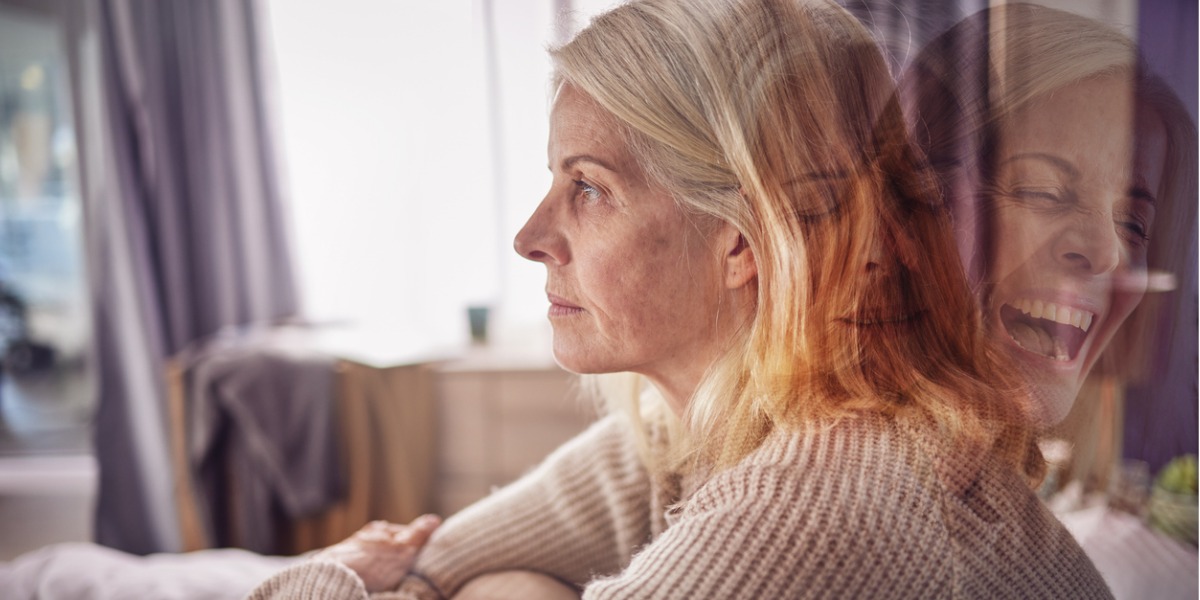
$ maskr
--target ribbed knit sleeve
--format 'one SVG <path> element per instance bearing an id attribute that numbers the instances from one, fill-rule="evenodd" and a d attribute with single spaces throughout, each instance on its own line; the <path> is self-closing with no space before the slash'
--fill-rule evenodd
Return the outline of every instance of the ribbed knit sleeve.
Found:
<path id="1" fill-rule="evenodd" d="M 640 461 L 628 423 L 612 415 L 601 420 L 579 436 L 557 450 L 532 472 L 450 518 L 437 530 L 417 560 L 414 570 L 449 596 L 474 576 L 501 570 L 521 569 L 539 572 L 579 585 L 599 576 L 617 572 L 627 564 L 636 549 L 649 542 L 652 530 L 650 477 Z M 401 590 L 411 585 L 406 581 Z"/>
<path id="2" fill-rule="evenodd" d="M 371 598 L 436 599 L 450 596 L 473 577 L 495 571 L 520 569 L 540 572 L 580 586 L 598 576 L 618 572 L 630 559 L 636 549 L 649 542 L 653 527 L 651 511 L 653 493 L 649 476 L 640 459 L 628 425 L 617 416 L 602 419 L 563 446 L 527 475 L 444 521 L 419 554 L 412 570 L 396 591 L 375 595 Z M 338 563 L 308 561 L 280 572 L 251 592 L 251 600 L 338 598 L 368 598 L 364 588 L 354 572 Z"/>
<path id="3" fill-rule="evenodd" d="M 361 580 L 352 570 L 338 562 L 321 560 L 311 560 L 291 566 L 274 575 L 251 592 L 247 600 L 269 600 L 339 598 L 367 598 L 367 593 Z"/>

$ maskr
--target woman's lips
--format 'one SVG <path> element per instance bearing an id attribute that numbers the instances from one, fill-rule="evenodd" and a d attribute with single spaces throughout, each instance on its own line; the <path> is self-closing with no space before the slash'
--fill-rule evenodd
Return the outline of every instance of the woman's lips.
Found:
<path id="1" fill-rule="evenodd" d="M 1062 324 L 1068 324 L 1087 332 L 1096 315 L 1090 311 L 1072 307 L 1067 305 L 1033 299 L 1023 298 L 1005 304 L 1033 318 L 1038 318 L 1056 322 Z"/>
<path id="2" fill-rule="evenodd" d="M 1020 298 L 1003 303 L 998 310 L 1000 324 L 1013 343 L 1026 352 L 1060 363 L 1070 363 L 1077 358 L 1088 337 L 1093 324 L 1097 319 L 1097 314 L 1089 310 L 1070 305 L 1065 302 L 1054 302 L 1031 298 Z"/>
<path id="3" fill-rule="evenodd" d="M 581 313 L 585 311 L 579 306 L 575 305 L 561 297 L 548 293 L 547 296 L 550 303 L 550 307 L 548 313 L 548 317 L 563 317 Z"/>
<path id="4" fill-rule="evenodd" d="M 876 327 L 906 324 L 917 320 L 922 317 L 925 311 L 919 310 L 915 311 L 894 312 L 880 311 L 864 311 L 839 319 L 845 323 L 859 327 Z"/>

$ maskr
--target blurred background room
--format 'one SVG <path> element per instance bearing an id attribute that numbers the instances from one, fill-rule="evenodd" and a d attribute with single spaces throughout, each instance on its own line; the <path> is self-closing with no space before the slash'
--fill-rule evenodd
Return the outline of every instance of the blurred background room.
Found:
<path id="1" fill-rule="evenodd" d="M 512 251 L 512 239 L 547 189 L 546 147 L 550 65 L 545 49 L 567 38 L 611 0 L 460 0 L 429 2 L 370 0 L 0 0 L 0 562 L 61 542 L 90 542 L 137 555 L 233 546 L 268 555 L 293 555 L 340 540 L 370 519 L 408 520 L 426 511 L 451 513 L 519 475 L 595 418 L 596 411 L 551 357 L 543 269 Z M 1197 452 L 1197 227 L 1177 243 L 1188 267 L 1159 292 L 1172 308 L 1157 316 L 1159 369 L 1138 380 L 1102 379 L 1084 392 L 1095 396 L 1048 448 L 1059 464 L 1048 498 L 1078 481 L 1072 506 L 1125 500 L 1124 487 L 1135 486 L 1135 515 L 1145 523 L 1152 484 L 1171 460 Z M 1111 24 L 1135 39 L 1149 64 L 1197 116 L 1197 8 L 1192 0 L 1055 0 L 1045 3 Z M 844 4 L 880 35 L 898 72 L 924 42 L 989 3 L 985 0 L 845 0 Z M 1195 492 L 1189 533 L 1165 532 L 1195 558 Z"/>

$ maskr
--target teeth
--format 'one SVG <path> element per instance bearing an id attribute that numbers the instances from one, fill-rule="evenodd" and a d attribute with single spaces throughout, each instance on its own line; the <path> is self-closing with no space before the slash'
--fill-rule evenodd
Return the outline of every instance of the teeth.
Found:
<path id="1" fill-rule="evenodd" d="M 1068 306 L 1038 300 L 1020 299 L 1010 305 L 1031 317 L 1044 319 L 1076 327 L 1086 332 L 1089 330 L 1094 318 L 1093 314 L 1088 311 L 1072 308 Z"/>
<path id="2" fill-rule="evenodd" d="M 1067 361 L 1070 359 L 1068 350 L 1065 345 L 1065 344 L 1061 339 L 1055 338 L 1053 341 L 1054 359 L 1058 361 Z"/>
<path id="3" fill-rule="evenodd" d="M 1016 323 L 1009 329 L 1010 335 L 1017 345 L 1025 349 L 1059 361 L 1069 361 L 1069 354 L 1062 341 L 1052 338 L 1047 332 L 1040 328 L 1021 323 Z"/>

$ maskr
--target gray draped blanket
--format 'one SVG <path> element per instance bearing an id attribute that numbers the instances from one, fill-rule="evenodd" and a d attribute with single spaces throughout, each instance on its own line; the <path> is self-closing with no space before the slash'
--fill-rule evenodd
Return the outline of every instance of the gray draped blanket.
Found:
<path id="1" fill-rule="evenodd" d="M 279 552 L 281 524 L 321 512 L 344 494 L 345 484 L 336 436 L 335 405 L 335 360 L 328 356 L 303 350 L 293 335 L 278 333 L 258 333 L 217 339 L 182 356 L 187 437 L 187 456 L 197 504 L 206 535 L 213 546 L 235 546 L 266 554 Z"/>

